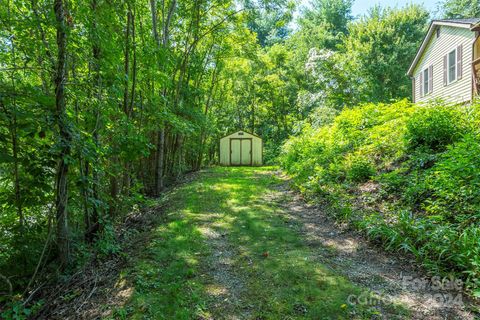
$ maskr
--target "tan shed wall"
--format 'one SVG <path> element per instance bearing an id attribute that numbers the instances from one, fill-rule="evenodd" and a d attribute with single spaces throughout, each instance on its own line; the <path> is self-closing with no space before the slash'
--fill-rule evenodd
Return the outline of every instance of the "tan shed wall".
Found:
<path id="1" fill-rule="evenodd" d="M 419 62 L 413 72 L 415 79 L 415 102 L 422 102 L 437 98 L 441 98 L 448 102 L 458 103 L 470 101 L 472 97 L 472 75 L 471 71 L 472 53 L 472 48 L 475 37 L 475 33 L 466 28 L 453 27 L 447 26 L 440 26 L 440 35 L 439 39 L 434 32 Z M 444 86 L 443 81 L 443 56 L 461 44 L 463 44 L 462 71 L 462 78 L 450 84 Z M 433 65 L 433 92 L 422 97 L 420 93 L 420 72 L 430 65 Z"/>
<path id="2" fill-rule="evenodd" d="M 220 139 L 220 164 L 226 166 L 230 166 L 230 139 L 235 138 L 241 139 L 248 138 L 252 138 L 252 165 L 257 166 L 262 165 L 263 159 L 263 143 L 261 138 L 255 136 L 243 131 L 240 131 Z M 239 135 L 239 132 L 243 132 L 243 135 Z"/>
<path id="3" fill-rule="evenodd" d="M 228 137 L 225 137 L 220 140 L 220 164 L 226 166 L 230 165 L 229 160 L 229 141 L 230 141 Z"/>

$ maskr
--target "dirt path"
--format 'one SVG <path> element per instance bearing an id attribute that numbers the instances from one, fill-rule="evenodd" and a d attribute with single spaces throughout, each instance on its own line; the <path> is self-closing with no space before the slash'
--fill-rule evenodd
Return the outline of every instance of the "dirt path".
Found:
<path id="1" fill-rule="evenodd" d="M 468 310 L 470 302 L 462 291 L 445 288 L 436 288 L 428 284 L 422 286 L 423 281 L 430 281 L 433 277 L 414 267 L 417 263 L 407 257 L 403 258 L 392 253 L 387 253 L 380 248 L 374 246 L 344 225 L 339 225 L 326 215 L 324 209 L 306 203 L 299 194 L 293 191 L 287 178 L 277 171 L 277 175 L 285 182 L 276 187 L 277 191 L 270 194 L 269 200 L 275 202 L 284 207 L 290 218 L 295 222 L 292 227 L 298 229 L 307 244 L 318 253 L 317 260 L 329 266 L 335 271 L 345 275 L 356 284 L 366 287 L 377 294 L 387 302 L 398 303 L 405 306 L 410 312 L 409 319 L 430 319 L 434 320 L 447 319 L 478 319 Z"/>
<path id="2" fill-rule="evenodd" d="M 213 253 L 207 260 L 206 264 L 208 267 L 204 270 L 210 279 L 206 287 L 212 298 L 211 303 L 211 307 L 216 310 L 216 313 L 221 314 L 223 319 L 245 319 L 249 317 L 249 312 L 242 307 L 246 303 L 242 300 L 246 290 L 244 280 L 236 271 L 233 260 L 238 253 L 236 249 L 226 240 L 226 233 L 220 233 L 208 226 L 199 226 L 199 230 L 204 236 Z"/>
<path id="3" fill-rule="evenodd" d="M 412 266 L 416 264 L 408 259 L 385 253 L 356 234 L 330 220 L 322 208 L 307 205 L 298 194 L 292 192 L 287 179 L 269 168 L 213 168 L 188 177 L 187 181 L 167 193 L 157 208 L 151 208 L 146 215 L 139 215 L 121 232 L 131 234 L 125 238 L 128 246 L 120 256 L 121 262 L 104 261 L 87 267 L 70 284 L 62 284 L 49 297 L 49 308 L 41 312 L 41 319 L 227 319 L 231 320 L 240 319 L 427 319 L 475 319 L 460 302 L 443 305 L 438 301 L 450 293 L 456 296 L 458 292 L 416 288 L 412 281 L 425 279 L 426 275 Z"/>

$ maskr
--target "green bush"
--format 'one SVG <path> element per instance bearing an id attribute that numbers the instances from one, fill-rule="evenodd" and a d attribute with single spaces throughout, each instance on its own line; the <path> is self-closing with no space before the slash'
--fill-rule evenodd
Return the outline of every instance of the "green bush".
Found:
<path id="1" fill-rule="evenodd" d="M 406 148 L 404 135 L 406 131 L 404 122 L 413 111 L 412 105 L 405 100 L 390 105 L 382 104 L 368 104 L 344 110 L 338 115 L 332 123 L 319 128 L 305 126 L 301 134 L 291 138 L 284 144 L 279 159 L 281 166 L 300 183 L 305 182 L 313 176 L 323 183 L 329 182 L 341 182 L 346 177 L 357 182 L 363 181 L 378 171 L 383 171 L 404 156 Z"/>
<path id="2" fill-rule="evenodd" d="M 353 156 L 348 159 L 347 170 L 347 178 L 355 182 L 364 182 L 370 179 L 375 173 L 375 169 L 372 163 L 368 158 L 361 156 Z"/>
<path id="3" fill-rule="evenodd" d="M 432 196 L 425 201 L 425 208 L 427 213 L 458 222 L 468 221 L 477 223 L 480 222 L 480 137 L 472 135 L 466 135 L 461 141 L 453 145 L 449 146 L 448 150 L 442 155 L 436 165 L 429 170 L 426 180 Z"/>
<path id="4" fill-rule="evenodd" d="M 458 140 L 466 130 L 465 124 L 462 122 L 463 116 L 457 107 L 440 104 L 434 104 L 432 105 L 418 108 L 407 122 L 407 132 L 406 137 L 410 148 L 414 149 L 420 147 L 426 147 L 436 151 L 442 151 L 450 144 Z"/>
<path id="5" fill-rule="evenodd" d="M 348 222 L 363 231 L 371 238 L 383 244 L 387 249 L 407 251 L 414 255 L 422 264 L 433 272 L 444 275 L 453 273 L 464 278 L 472 292 L 480 293 L 480 103 L 469 106 L 449 106 L 436 103 L 429 105 L 413 105 L 404 100 L 393 104 L 368 104 L 341 111 L 332 122 L 320 127 L 304 126 L 302 133 L 289 139 L 282 149 L 280 160 L 281 165 L 293 178 L 301 191 L 320 200 L 331 204 L 334 217 Z M 365 195 L 359 184 L 371 179 L 381 186 Z M 367 206 L 361 206 L 362 201 L 369 201 Z M 378 213 L 374 208 L 381 208 Z"/>

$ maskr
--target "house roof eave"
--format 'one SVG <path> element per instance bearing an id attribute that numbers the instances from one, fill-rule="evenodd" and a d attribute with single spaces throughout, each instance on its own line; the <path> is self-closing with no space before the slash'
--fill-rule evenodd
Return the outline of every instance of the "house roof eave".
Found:
<path id="1" fill-rule="evenodd" d="M 473 28 L 478 27 L 480 28 L 480 23 L 475 24 L 463 22 L 456 22 L 437 20 L 433 20 L 430 24 L 426 35 L 423 40 L 421 45 L 417 51 L 416 55 L 409 68 L 407 72 L 407 76 L 413 77 L 413 71 L 418 63 L 434 31 L 437 26 L 449 26 L 469 29 L 473 31 Z"/>

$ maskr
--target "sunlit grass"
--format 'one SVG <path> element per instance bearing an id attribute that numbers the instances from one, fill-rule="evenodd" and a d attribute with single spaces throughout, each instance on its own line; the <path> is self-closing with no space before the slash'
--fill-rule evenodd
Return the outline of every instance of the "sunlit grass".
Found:
<path id="1" fill-rule="evenodd" d="M 270 173 L 273 168 L 214 168 L 206 171 L 195 181 L 180 187 L 168 195 L 164 201 L 168 206 L 167 221 L 160 224 L 152 233 L 127 274 L 132 280 L 135 291 L 131 302 L 115 315 L 135 319 L 184 319 L 207 318 L 222 319 L 234 313 L 241 318 L 264 319 L 294 318 L 329 319 L 370 319 L 375 310 L 347 305 L 347 297 L 351 294 L 359 294 L 362 290 L 343 277 L 334 273 L 315 259 L 315 252 L 305 244 L 295 229 L 290 227 L 284 212 L 281 208 L 264 198 L 267 193 L 276 192 L 273 187 L 280 182 Z M 218 283 L 212 275 L 209 263 L 215 253 L 206 236 L 205 232 L 214 232 L 224 237 L 224 244 L 230 251 L 229 262 L 232 275 L 242 288 L 235 293 L 239 301 L 230 301 L 220 308 L 215 304 L 220 296 L 227 294 L 229 289 L 223 283 Z"/>

